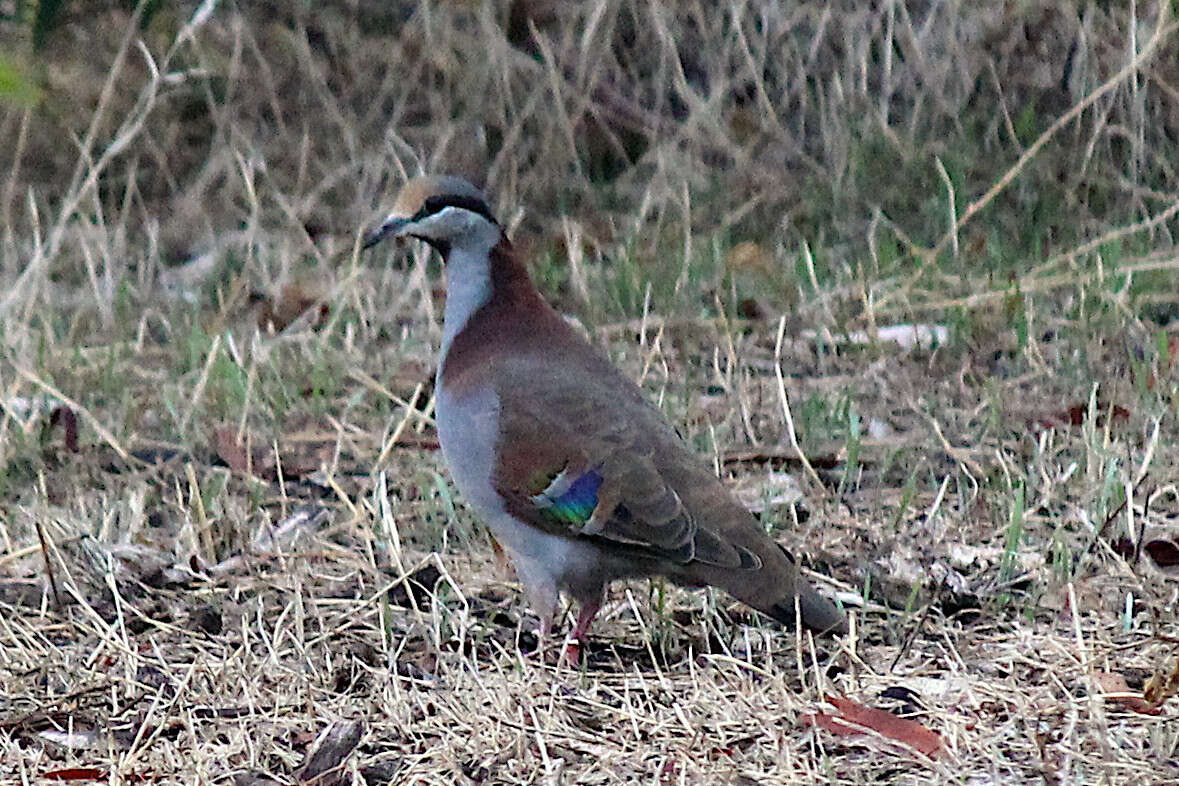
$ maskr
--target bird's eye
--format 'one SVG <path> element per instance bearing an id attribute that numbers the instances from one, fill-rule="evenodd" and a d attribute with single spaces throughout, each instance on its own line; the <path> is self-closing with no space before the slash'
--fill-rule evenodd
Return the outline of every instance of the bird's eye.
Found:
<path id="1" fill-rule="evenodd" d="M 495 222 L 490 210 L 482 200 L 476 197 L 461 195 L 445 194 L 428 197 L 419 211 L 415 214 L 411 220 L 420 220 L 437 213 L 449 207 L 464 209 L 482 216 L 490 221 Z"/>
<path id="2" fill-rule="evenodd" d="M 428 197 L 425 201 L 421 208 L 411 217 L 410 221 L 417 221 L 441 211 L 446 205 L 441 203 L 440 197 Z"/>
<path id="3" fill-rule="evenodd" d="M 439 212 L 451 204 L 448 200 L 446 196 L 435 196 L 427 198 L 419 214 L 430 215 Z"/>

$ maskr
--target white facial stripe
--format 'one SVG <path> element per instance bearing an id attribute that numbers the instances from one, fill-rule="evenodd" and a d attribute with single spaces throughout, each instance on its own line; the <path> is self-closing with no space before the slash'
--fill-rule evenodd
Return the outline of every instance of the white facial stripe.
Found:
<path id="1" fill-rule="evenodd" d="M 471 234 L 481 234 L 477 231 L 482 227 L 493 227 L 486 219 L 478 214 L 460 207 L 448 206 L 437 212 L 407 224 L 401 231 L 405 234 L 412 234 L 446 242 L 453 247 L 464 245 L 464 237 Z"/>

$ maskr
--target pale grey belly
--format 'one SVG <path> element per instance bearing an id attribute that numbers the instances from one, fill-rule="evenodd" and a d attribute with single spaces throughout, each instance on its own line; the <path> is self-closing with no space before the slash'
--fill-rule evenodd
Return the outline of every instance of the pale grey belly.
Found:
<path id="1" fill-rule="evenodd" d="M 549 534 L 518 520 L 506 512 L 502 501 L 491 482 L 491 472 L 494 465 L 499 423 L 499 401 L 493 390 L 455 397 L 439 385 L 436 403 L 436 421 L 441 448 L 454 482 L 463 498 L 486 523 L 516 562 L 518 570 L 526 581 L 546 581 L 584 596 L 593 587 L 627 572 L 614 565 L 591 543 Z"/>

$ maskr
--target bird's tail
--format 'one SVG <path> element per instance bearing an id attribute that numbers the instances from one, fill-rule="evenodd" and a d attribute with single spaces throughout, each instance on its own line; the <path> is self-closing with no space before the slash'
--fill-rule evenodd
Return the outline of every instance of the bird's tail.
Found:
<path id="1" fill-rule="evenodd" d="M 800 577 L 796 586 L 796 591 L 767 607 L 757 606 L 759 610 L 786 626 L 793 628 L 800 615 L 803 626 L 818 633 L 827 633 L 841 635 L 848 633 L 848 626 L 846 614 L 836 603 L 819 593 Z"/>
<path id="2" fill-rule="evenodd" d="M 818 633 L 845 634 L 848 630 L 847 618 L 842 608 L 833 601 L 822 595 L 802 576 L 794 559 L 780 544 L 769 541 L 760 555 L 762 562 L 761 569 L 744 573 L 730 571 L 708 582 L 721 586 L 738 599 L 786 626 L 793 628 L 800 618 L 804 627 Z"/>

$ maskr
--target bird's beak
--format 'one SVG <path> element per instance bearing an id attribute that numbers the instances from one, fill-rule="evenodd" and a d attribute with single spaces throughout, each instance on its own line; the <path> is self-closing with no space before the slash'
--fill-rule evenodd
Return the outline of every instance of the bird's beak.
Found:
<path id="1" fill-rule="evenodd" d="M 378 226 L 365 234 L 363 238 L 362 248 L 367 249 L 379 243 L 386 237 L 390 235 L 396 237 L 400 235 L 400 230 L 405 226 L 410 223 L 409 219 L 402 217 L 390 215 Z"/>

